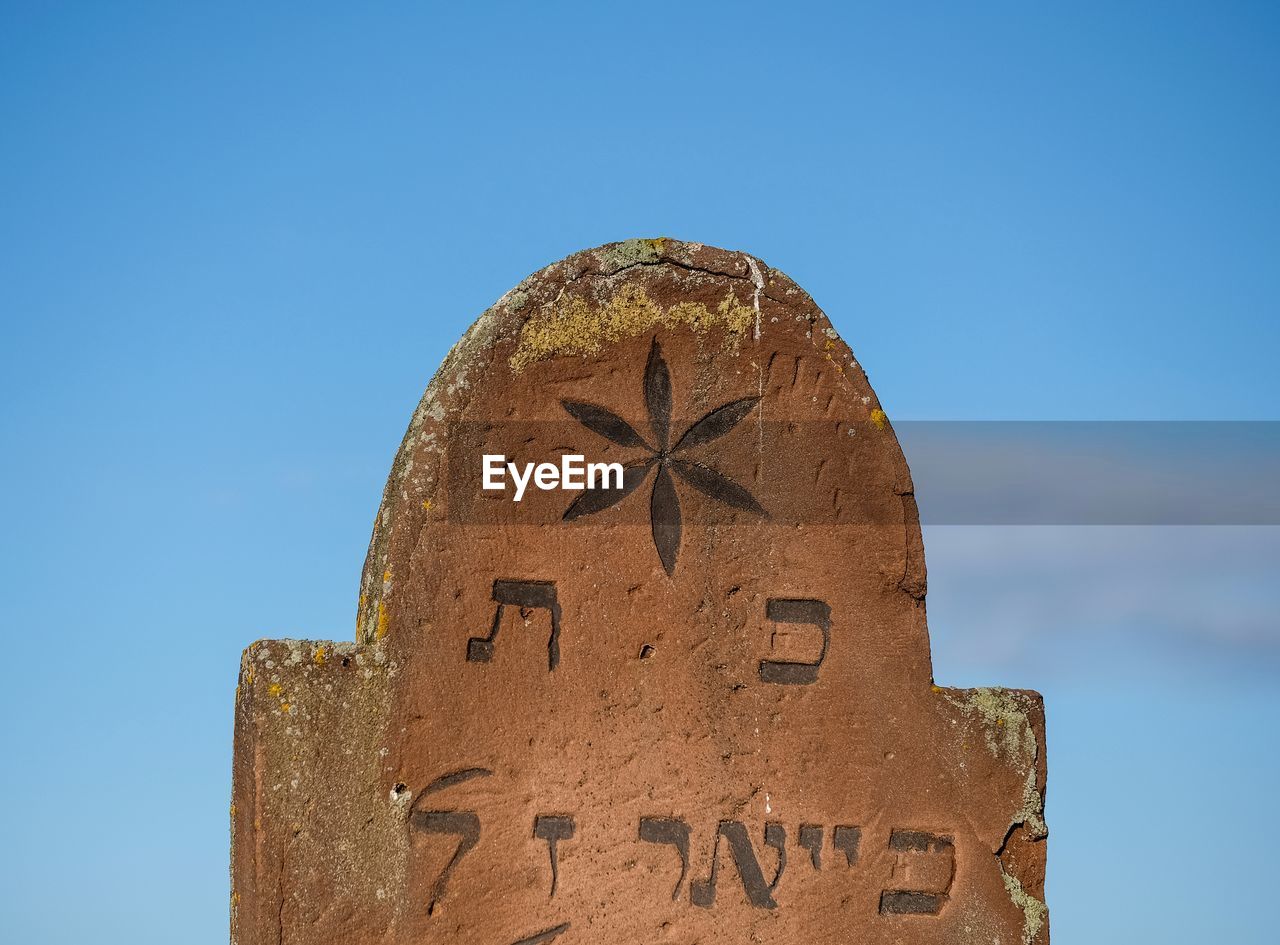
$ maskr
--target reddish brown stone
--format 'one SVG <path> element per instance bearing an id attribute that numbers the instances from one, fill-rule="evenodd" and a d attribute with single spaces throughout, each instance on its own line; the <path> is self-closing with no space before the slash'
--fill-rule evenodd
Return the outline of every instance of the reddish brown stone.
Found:
<path id="1" fill-rule="evenodd" d="M 910 475 L 894 435 L 861 369 L 810 298 L 781 273 L 743 254 L 666 240 L 624 242 L 575 255 L 529 278 L 482 316 L 447 358 L 415 413 L 388 480 L 363 575 L 356 644 L 262 641 L 245 651 L 237 701 L 234 781 L 232 939 L 242 945 L 467 942 L 506 945 L 542 943 L 1048 943 L 1044 886 L 1044 727 L 1040 696 L 1027 691 L 940 689 L 932 679 L 924 605 L 925 565 Z M 529 489 L 521 500 L 480 488 L 483 453 L 525 462 L 553 461 L 566 452 L 629 465 L 627 496 Z"/>

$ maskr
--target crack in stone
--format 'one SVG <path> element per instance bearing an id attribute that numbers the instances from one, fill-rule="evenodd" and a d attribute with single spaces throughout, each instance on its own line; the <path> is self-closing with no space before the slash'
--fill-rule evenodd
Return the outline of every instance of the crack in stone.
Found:
<path id="1" fill-rule="evenodd" d="M 754 334 L 754 339 L 759 340 L 761 333 L 761 319 L 760 296 L 764 286 L 763 277 L 756 260 L 752 256 L 744 255 L 749 267 L 754 288 L 753 305 L 756 315 Z"/>

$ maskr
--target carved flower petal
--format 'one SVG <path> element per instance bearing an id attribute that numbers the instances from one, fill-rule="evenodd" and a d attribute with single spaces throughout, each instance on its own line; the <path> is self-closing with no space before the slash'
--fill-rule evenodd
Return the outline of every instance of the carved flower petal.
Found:
<path id="1" fill-rule="evenodd" d="M 651 498 L 651 524 L 654 543 L 667 576 L 673 575 L 681 539 L 681 514 L 678 497 L 673 480 L 665 464 L 660 463 Z"/>
<path id="2" fill-rule="evenodd" d="M 768 513 L 746 489 L 730 478 L 703 464 L 676 459 L 672 459 L 671 464 L 678 475 L 697 490 L 729 506 L 767 517 Z"/>
<path id="3" fill-rule="evenodd" d="M 760 396 L 751 396 L 728 403 L 710 412 L 690 427 L 676 445 L 675 450 L 686 449 L 706 443 L 723 436 L 747 416 L 760 400 Z"/>
<path id="4" fill-rule="evenodd" d="M 625 420 L 603 407 L 585 402 L 561 401 L 563 407 L 571 415 L 590 430 L 622 446 L 639 446 L 651 450 L 652 448 Z"/>
<path id="5" fill-rule="evenodd" d="M 641 485 L 654 463 L 653 458 L 624 466 L 622 487 L 593 488 L 584 490 L 568 507 L 563 514 L 563 520 L 568 521 L 608 509 L 619 502 Z"/>
<path id="6" fill-rule="evenodd" d="M 669 442 L 671 413 L 673 404 L 671 382 L 668 367 L 662 355 L 660 346 L 655 336 L 652 343 L 644 377 L 644 395 L 652 430 L 657 441 L 658 451 L 666 450 Z"/>

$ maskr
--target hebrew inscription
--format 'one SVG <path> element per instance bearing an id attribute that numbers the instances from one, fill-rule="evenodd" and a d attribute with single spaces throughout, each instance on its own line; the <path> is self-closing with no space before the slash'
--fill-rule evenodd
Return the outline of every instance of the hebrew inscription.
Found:
<path id="1" fill-rule="evenodd" d="M 464 856 L 475 847 L 480 837 L 480 819 L 475 811 L 424 809 L 430 805 L 424 803 L 438 792 L 476 778 L 490 776 L 492 772 L 482 768 L 469 768 L 442 776 L 431 783 L 418 796 L 410 809 L 409 822 L 412 828 L 427 834 L 444 834 L 458 836 L 458 842 L 453 854 L 433 885 L 427 909 L 428 916 L 434 914 L 437 905 L 445 896 L 450 876 Z"/>
<path id="2" fill-rule="evenodd" d="M 823 841 L 823 829 L 820 825 L 805 824 L 800 826 L 799 833 L 799 845 L 809 852 L 812 867 L 816 870 L 820 870 L 822 865 L 821 852 Z"/>
<path id="3" fill-rule="evenodd" d="M 767 618 L 772 621 L 785 624 L 803 624 L 817 628 L 821 634 L 821 651 L 813 662 L 762 660 L 759 665 L 759 677 L 763 682 L 787 685 L 808 685 L 817 681 L 819 669 L 826 657 L 830 643 L 831 621 L 831 611 L 829 605 L 822 601 L 811 599 L 770 599 L 767 604 Z"/>
<path id="4" fill-rule="evenodd" d="M 551 942 L 565 932 L 570 928 L 570 923 L 566 922 L 530 936 L 520 939 L 512 945 L 546 945 Z"/>
<path id="5" fill-rule="evenodd" d="M 782 884 L 788 863 L 789 832 L 782 822 L 770 821 L 763 823 L 762 842 L 758 848 L 746 823 L 736 820 L 720 820 L 711 838 L 710 875 L 689 884 L 689 903 L 703 910 L 716 907 L 725 870 L 736 874 L 747 903 L 754 908 L 771 910 L 779 908 L 775 893 Z M 950 837 L 906 828 L 892 828 L 886 845 L 896 855 L 890 882 L 880 893 L 878 912 L 882 915 L 939 915 L 948 900 L 955 873 L 954 843 Z M 446 894 L 449 878 L 460 861 L 480 840 L 480 820 L 475 811 L 425 809 L 425 799 L 449 787 L 492 773 L 482 768 L 469 768 L 438 778 L 422 791 L 409 812 L 410 827 L 424 833 L 455 835 L 459 841 L 450 860 L 435 882 L 427 912 L 431 914 Z M 829 836 L 838 867 L 851 868 L 858 866 L 862 829 L 857 826 L 800 824 L 793 840 L 814 872 L 824 870 L 824 839 Z M 685 818 L 666 816 L 641 816 L 634 839 L 644 843 L 671 847 L 679 866 L 670 899 L 679 902 L 689 874 L 692 830 Z M 534 818 L 533 837 L 547 843 L 551 875 L 548 898 L 555 898 L 559 885 L 558 843 L 574 839 L 577 834 L 577 817 L 567 814 L 539 814 Z M 549 941 L 569 927 L 565 923 L 519 941 Z"/>
<path id="6" fill-rule="evenodd" d="M 831 635 L 831 608 L 826 602 L 818 599 L 801 598 L 797 599 L 768 599 L 766 606 L 766 618 L 773 623 L 810 629 L 819 635 L 821 649 L 812 661 L 761 659 L 758 666 L 758 677 L 765 683 L 785 685 L 811 685 L 817 681 L 819 671 L 828 654 Z M 522 617 L 527 618 L 532 610 L 546 609 L 550 616 L 550 636 L 548 642 L 548 669 L 554 671 L 560 662 L 561 608 L 553 581 L 539 581 L 494 580 L 491 598 L 497 603 L 488 636 L 469 638 L 466 657 L 468 662 L 488 662 L 493 659 L 498 636 L 507 606 L 519 607 Z M 641 658 L 647 658 L 654 648 L 647 644 L 641 650 Z"/>
<path id="7" fill-rule="evenodd" d="M 713 842 L 710 877 L 691 884 L 691 903 L 702 908 L 715 906 L 721 869 L 720 842 L 722 838 L 726 841 L 731 859 L 749 903 L 754 907 L 766 909 L 778 908 L 773 894 L 783 879 L 787 864 L 788 835 L 786 827 L 778 822 L 765 822 L 763 829 L 763 847 L 773 849 L 772 875 L 768 877 L 752 840 L 747 825 L 740 821 L 726 820 L 719 823 Z M 667 817 L 646 817 L 641 819 L 639 837 L 642 841 L 672 845 L 679 855 L 680 871 L 671 898 L 677 901 L 687 875 L 689 860 L 690 827 L 683 819 Z M 812 869 L 820 871 L 823 867 L 822 851 L 825 827 L 813 824 L 800 824 L 795 844 L 805 852 Z M 848 867 L 857 864 L 861 828 L 837 824 L 831 832 L 833 848 Z M 893 837 L 903 832 L 895 830 Z M 906 843 L 901 839 L 890 842 Z"/>
<path id="8" fill-rule="evenodd" d="M 552 879 L 549 896 L 554 897 L 557 889 L 559 872 L 557 845 L 559 841 L 572 839 L 575 831 L 574 819 L 567 815 L 538 815 L 534 823 L 534 836 L 547 842 L 548 846 Z"/>
<path id="9" fill-rule="evenodd" d="M 690 829 L 687 823 L 677 818 L 661 817 L 642 817 L 639 823 L 639 839 L 650 843 L 668 844 L 674 847 L 679 855 L 680 865 L 680 872 L 671 895 L 672 900 L 677 900 L 687 877 L 689 865 Z"/>
<path id="10" fill-rule="evenodd" d="M 944 862 L 944 878 L 939 886 L 931 889 L 921 889 L 910 885 L 906 888 L 888 889 L 882 892 L 879 911 L 883 914 L 914 914 L 937 915 L 947 901 L 954 875 L 954 846 L 950 837 L 939 836 L 923 831 L 897 829 L 892 832 L 889 839 L 889 849 L 898 853 L 898 865 L 894 872 L 911 873 L 911 860 L 928 857 L 942 857 Z"/>
<path id="11" fill-rule="evenodd" d="M 519 607 L 522 613 L 542 608 L 550 613 L 550 636 L 548 642 L 548 669 L 553 672 L 560 663 L 559 639 L 561 630 L 561 610 L 553 582 L 540 581 L 494 580 L 492 598 L 497 604 L 488 636 L 469 638 L 467 649 L 467 660 L 473 662 L 488 662 L 493 658 L 498 634 L 501 628 L 505 608 L 509 606 Z"/>
<path id="12" fill-rule="evenodd" d="M 777 865 L 771 880 L 766 881 L 745 825 L 737 821 L 722 821 L 715 836 L 710 877 L 706 881 L 696 881 L 691 888 L 691 898 L 694 904 L 706 908 L 715 904 L 720 863 L 719 853 L 721 836 L 727 840 L 738 875 L 748 899 L 753 906 L 772 909 L 777 907 L 772 894 L 782 877 L 786 864 L 786 830 L 780 823 L 767 823 L 764 829 L 764 844 L 777 850 Z"/>
<path id="13" fill-rule="evenodd" d="M 851 866 L 855 865 L 858 859 L 859 846 L 861 837 L 861 831 L 859 827 L 843 826 L 836 826 L 833 833 L 833 844 L 836 850 L 844 855 L 846 865 Z"/>

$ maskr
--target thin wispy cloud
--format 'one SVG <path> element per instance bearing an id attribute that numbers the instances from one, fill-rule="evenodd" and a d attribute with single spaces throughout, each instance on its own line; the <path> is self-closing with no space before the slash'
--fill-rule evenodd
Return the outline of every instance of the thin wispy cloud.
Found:
<path id="1" fill-rule="evenodd" d="M 1280 423 L 1219 421 L 1050 421 L 1020 422 L 908 421 L 894 424 L 912 470 L 923 521 L 934 524 L 1280 525 Z"/>
<path id="2" fill-rule="evenodd" d="M 1210 527 L 933 526 L 925 528 L 931 630 L 939 679 L 949 672 L 987 671 L 1006 667 L 1044 677 L 1101 677 L 1111 673 L 1236 674 L 1251 678 L 1280 669 L 1280 527 Z"/>

